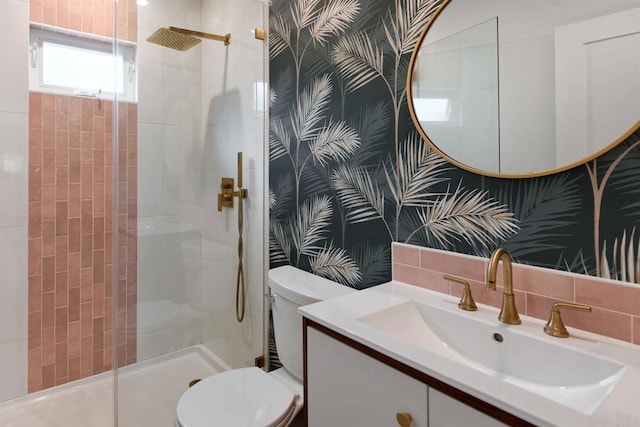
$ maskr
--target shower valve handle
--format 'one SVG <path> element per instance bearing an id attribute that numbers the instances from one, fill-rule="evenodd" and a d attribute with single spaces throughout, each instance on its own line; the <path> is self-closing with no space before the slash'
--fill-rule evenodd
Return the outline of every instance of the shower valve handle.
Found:
<path id="1" fill-rule="evenodd" d="M 234 207 L 234 199 L 233 201 L 234 193 L 233 189 L 234 185 L 234 178 L 221 178 L 221 191 L 218 195 L 218 211 L 221 212 L 223 207 L 227 207 L 232 208 Z"/>

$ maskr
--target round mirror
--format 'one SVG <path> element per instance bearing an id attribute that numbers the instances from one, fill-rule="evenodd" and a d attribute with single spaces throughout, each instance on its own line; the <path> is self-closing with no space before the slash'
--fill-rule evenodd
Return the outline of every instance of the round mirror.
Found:
<path id="1" fill-rule="evenodd" d="M 444 0 L 425 30 L 411 58 L 408 88 L 411 114 L 420 132 L 443 156 L 464 169 L 490 176 L 527 177 L 544 175 L 568 169 L 595 158 L 625 139 L 640 126 L 640 0 Z"/>

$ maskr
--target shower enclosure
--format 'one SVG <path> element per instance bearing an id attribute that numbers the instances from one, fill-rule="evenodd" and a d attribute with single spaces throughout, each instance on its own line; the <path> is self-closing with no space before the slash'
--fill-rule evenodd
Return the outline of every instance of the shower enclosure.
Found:
<path id="1" fill-rule="evenodd" d="M 174 405 L 192 378 L 229 368 L 252 366 L 264 352 L 264 285 L 266 277 L 266 199 L 267 47 L 255 32 L 267 26 L 267 1 L 253 0 L 105 0 L 49 1 L 0 0 L 0 325 L 0 425 L 24 425 L 5 414 L 3 406 L 34 402 L 33 396 L 45 397 L 108 378 L 109 392 L 103 403 L 105 426 L 172 426 Z M 116 67 L 124 69 L 121 79 L 114 73 L 112 91 L 88 85 L 59 92 L 61 84 L 36 81 L 46 73 L 47 49 L 67 41 L 81 43 L 75 49 L 116 52 Z M 243 202 L 243 260 L 246 288 L 246 314 L 241 324 L 236 319 L 236 267 L 238 263 L 238 206 L 217 211 L 217 197 L 222 177 L 236 178 L 238 152 L 243 152 L 242 172 L 248 196 Z M 146 41 L 158 29 L 172 27 L 231 36 L 228 44 L 206 39 L 183 51 Z"/>

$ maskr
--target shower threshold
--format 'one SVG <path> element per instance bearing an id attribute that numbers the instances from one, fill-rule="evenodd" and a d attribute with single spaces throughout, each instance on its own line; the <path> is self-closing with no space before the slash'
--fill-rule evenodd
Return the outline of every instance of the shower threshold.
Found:
<path id="1" fill-rule="evenodd" d="M 229 369 L 228 365 L 202 345 L 198 345 L 169 354 L 118 369 L 118 427 L 173 427 L 177 402 L 182 393 L 188 388 L 189 381 Z M 0 426 L 5 427 L 114 427 L 113 371 L 104 373 L 22 397 L 0 405 Z"/>

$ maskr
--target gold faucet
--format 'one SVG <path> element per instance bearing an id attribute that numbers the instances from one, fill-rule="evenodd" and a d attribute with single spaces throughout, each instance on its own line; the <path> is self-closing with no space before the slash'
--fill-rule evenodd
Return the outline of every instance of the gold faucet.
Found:
<path id="1" fill-rule="evenodd" d="M 503 264 L 504 289 L 503 296 L 502 307 L 498 317 L 499 321 L 506 324 L 516 325 L 521 323 L 515 304 L 515 300 L 513 291 L 512 268 L 512 259 L 508 252 L 503 248 L 497 248 L 492 254 L 489 263 L 487 273 L 487 279 L 486 288 L 490 290 L 496 290 L 496 275 L 499 262 L 502 260 Z"/>
<path id="2" fill-rule="evenodd" d="M 581 304 L 571 303 L 555 303 L 552 307 L 549 319 L 544 328 L 545 333 L 551 336 L 562 338 L 566 338 L 570 336 L 560 316 L 560 309 L 571 309 L 586 312 L 591 312 L 592 310 L 590 306 Z"/>

